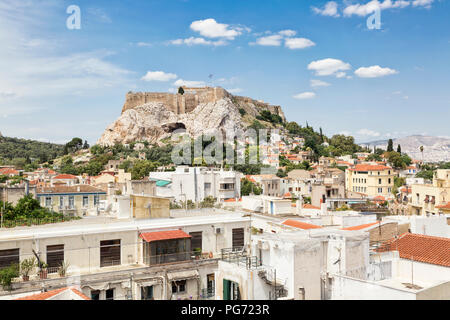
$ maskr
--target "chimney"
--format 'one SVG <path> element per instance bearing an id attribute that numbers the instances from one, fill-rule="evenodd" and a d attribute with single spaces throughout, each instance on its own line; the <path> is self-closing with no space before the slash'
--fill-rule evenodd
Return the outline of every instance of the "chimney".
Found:
<path id="1" fill-rule="evenodd" d="M 303 198 L 301 195 L 298 200 L 296 202 L 296 211 L 297 215 L 302 215 L 303 203 Z"/>
<path id="2" fill-rule="evenodd" d="M 327 205 L 326 203 L 322 203 L 322 200 L 321 203 L 321 207 L 320 205 L 321 210 L 321 214 L 323 215 L 327 215 L 328 211 L 327 209 Z"/>

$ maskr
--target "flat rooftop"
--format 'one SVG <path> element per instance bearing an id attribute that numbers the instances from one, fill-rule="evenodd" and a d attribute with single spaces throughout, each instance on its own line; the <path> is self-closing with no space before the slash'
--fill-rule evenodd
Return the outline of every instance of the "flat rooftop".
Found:
<path id="1" fill-rule="evenodd" d="M 200 216 L 173 218 L 139 219 L 119 219 L 107 217 L 87 217 L 80 220 L 37 226 L 9 228 L 0 230 L 0 241 L 25 240 L 29 239 L 48 238 L 62 236 L 67 236 L 87 234 L 132 231 L 162 230 L 172 228 L 180 228 L 188 226 L 218 224 L 250 221 L 249 217 L 243 217 L 241 213 L 230 213 L 226 214 L 218 214 L 206 216 Z"/>

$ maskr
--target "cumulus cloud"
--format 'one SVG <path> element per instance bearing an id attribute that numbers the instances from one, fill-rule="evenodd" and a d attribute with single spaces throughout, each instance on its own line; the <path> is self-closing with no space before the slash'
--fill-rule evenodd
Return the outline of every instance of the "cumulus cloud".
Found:
<path id="1" fill-rule="evenodd" d="M 330 84 L 324 81 L 313 79 L 309 81 L 311 82 L 310 83 L 311 87 L 325 87 L 330 86 Z"/>
<path id="2" fill-rule="evenodd" d="M 362 67 L 356 70 L 355 73 L 358 77 L 365 78 L 372 78 L 383 77 L 389 75 L 396 74 L 399 72 L 398 71 L 388 68 L 383 68 L 378 65 L 367 67 Z"/>
<path id="3" fill-rule="evenodd" d="M 141 80 L 148 81 L 159 81 L 163 82 L 173 80 L 177 78 L 177 75 L 172 73 L 166 73 L 162 71 L 148 71 L 141 79 Z"/>
<path id="4" fill-rule="evenodd" d="M 279 32 L 278 33 L 283 36 L 290 37 L 292 37 L 296 35 L 297 33 L 296 31 L 287 29 L 288 30 L 283 30 Z"/>
<path id="5" fill-rule="evenodd" d="M 303 49 L 308 47 L 315 46 L 315 43 L 312 41 L 308 39 L 304 38 L 287 38 L 289 39 L 285 39 L 285 46 L 290 49 Z"/>
<path id="6" fill-rule="evenodd" d="M 378 132 L 372 130 L 366 129 L 359 129 L 361 130 L 357 131 L 357 134 L 364 136 L 376 137 L 380 137 L 378 136 L 382 135 Z"/>
<path id="7" fill-rule="evenodd" d="M 347 70 L 351 69 L 351 65 L 338 59 L 328 58 L 325 59 L 314 61 L 309 64 L 307 68 L 315 72 L 315 75 L 320 76 L 327 76 L 334 75 L 338 77 L 344 77 Z"/>
<path id="8" fill-rule="evenodd" d="M 186 45 L 191 46 L 196 45 L 200 45 L 221 46 L 229 44 L 224 40 L 211 41 L 200 37 L 189 37 L 191 38 L 182 39 L 178 39 L 169 41 L 170 44 L 177 45 Z"/>
<path id="9" fill-rule="evenodd" d="M 263 46 L 280 46 L 283 38 L 281 35 L 277 34 L 276 35 L 272 35 L 258 38 L 255 44 Z"/>
<path id="10" fill-rule="evenodd" d="M 231 40 L 238 36 L 242 34 L 242 28 L 232 28 L 227 24 L 218 23 L 215 19 L 210 18 L 208 19 L 195 21 L 191 23 L 190 28 L 194 31 L 198 32 L 203 36 L 209 38 L 225 38 Z"/>
<path id="11" fill-rule="evenodd" d="M 412 3 L 412 4 L 414 7 L 421 6 L 428 8 L 430 8 L 432 3 L 435 1 L 433 0 L 414 0 Z"/>
<path id="12" fill-rule="evenodd" d="M 381 2 L 377 0 L 373 0 L 367 3 L 363 4 L 358 3 L 351 5 L 349 5 L 343 10 L 344 16 L 348 17 L 354 15 L 362 16 L 366 16 L 376 11 L 377 9 L 382 10 L 396 8 L 404 8 L 410 5 L 410 2 L 405 0 L 391 1 L 393 0 L 385 0 Z M 427 1 L 423 0 L 421 1 Z"/>
<path id="13" fill-rule="evenodd" d="M 304 93 L 300 93 L 293 96 L 293 98 L 302 100 L 305 99 L 311 99 L 316 97 L 316 94 L 313 92 L 302 92 Z"/>
<path id="14" fill-rule="evenodd" d="M 203 81 L 189 81 L 187 80 L 179 79 L 173 83 L 175 84 L 173 85 L 180 87 L 178 86 L 195 87 L 202 87 L 206 86 L 206 83 Z"/>
<path id="15" fill-rule="evenodd" d="M 312 10 L 317 14 L 325 16 L 338 17 L 341 15 L 338 12 L 338 4 L 334 1 L 330 1 L 326 3 L 323 9 L 320 9 L 316 7 L 312 7 Z"/>

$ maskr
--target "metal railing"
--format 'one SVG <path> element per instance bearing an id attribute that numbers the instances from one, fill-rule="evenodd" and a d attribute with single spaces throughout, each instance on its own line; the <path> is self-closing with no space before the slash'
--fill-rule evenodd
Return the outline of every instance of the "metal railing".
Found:
<path id="1" fill-rule="evenodd" d="M 205 288 L 201 289 L 200 299 L 203 300 L 207 300 L 216 298 L 215 297 L 215 288 L 213 287 L 209 287 L 211 288 Z"/>
<path id="2" fill-rule="evenodd" d="M 239 248 L 226 248 L 221 250 L 221 260 L 231 263 L 237 264 L 239 266 L 244 266 L 248 269 L 253 269 L 257 268 L 261 266 L 261 262 L 259 258 L 255 256 L 247 256 L 244 246 Z"/>
<path id="3" fill-rule="evenodd" d="M 168 264 L 172 263 L 189 261 L 198 260 L 206 260 L 215 258 L 211 254 L 207 253 L 203 253 L 195 251 L 191 251 L 189 252 L 180 252 L 168 254 L 164 254 L 151 256 L 144 256 L 144 263 L 148 265 L 155 265 Z"/>
<path id="4" fill-rule="evenodd" d="M 6 228 L 13 228 L 22 226 L 26 226 L 41 225 L 57 223 L 75 220 L 82 219 L 78 217 L 72 217 L 64 216 L 63 217 L 59 217 L 37 218 L 22 219 L 8 220 L 4 220 L 3 223 L 3 227 Z"/>

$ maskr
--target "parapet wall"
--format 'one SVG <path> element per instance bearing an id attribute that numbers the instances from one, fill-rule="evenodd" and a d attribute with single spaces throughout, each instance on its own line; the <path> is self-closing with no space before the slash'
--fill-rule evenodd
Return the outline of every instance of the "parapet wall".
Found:
<path id="1" fill-rule="evenodd" d="M 226 97 L 232 96 L 227 91 L 222 88 L 218 87 L 213 88 L 209 87 L 199 88 L 191 88 L 183 87 L 184 91 L 183 95 L 179 94 L 152 92 L 139 92 L 135 93 L 131 92 L 127 93 L 125 103 L 122 110 L 122 114 L 125 111 L 147 103 L 153 102 L 162 103 L 171 111 L 177 114 L 181 114 L 193 111 L 198 104 L 205 103 L 215 102 Z"/>
<path id="2" fill-rule="evenodd" d="M 122 113 L 128 110 L 147 103 L 155 102 L 164 104 L 165 107 L 176 114 L 181 114 L 193 111 L 200 103 L 213 103 L 226 97 L 235 99 L 235 102 L 240 103 L 251 103 L 260 109 L 264 109 L 268 110 L 272 113 L 277 114 L 285 121 L 285 116 L 280 106 L 275 106 L 264 102 L 241 96 L 233 96 L 224 89 L 220 87 L 205 87 L 197 88 L 183 87 L 184 93 L 183 95 L 170 93 L 158 92 L 131 92 L 127 93 L 125 103 L 122 110 Z"/>

